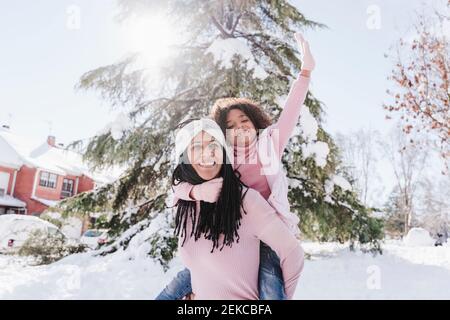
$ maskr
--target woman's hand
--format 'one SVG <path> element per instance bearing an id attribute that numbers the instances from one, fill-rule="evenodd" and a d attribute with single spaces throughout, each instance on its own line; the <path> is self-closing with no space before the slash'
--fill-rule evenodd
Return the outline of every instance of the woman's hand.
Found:
<path id="1" fill-rule="evenodd" d="M 301 33 L 297 33 L 296 32 L 295 37 L 299 45 L 301 53 L 302 53 L 302 75 L 305 70 L 306 72 L 307 73 L 303 75 L 305 75 L 309 76 L 310 72 L 314 70 L 315 66 L 315 61 L 311 53 L 308 41 L 304 39 L 303 35 Z"/>
<path id="2" fill-rule="evenodd" d="M 190 193 L 191 198 L 195 200 L 202 200 L 206 202 L 212 203 L 216 203 L 221 191 L 223 182 L 223 177 L 213 179 L 198 185 L 194 185 Z"/>

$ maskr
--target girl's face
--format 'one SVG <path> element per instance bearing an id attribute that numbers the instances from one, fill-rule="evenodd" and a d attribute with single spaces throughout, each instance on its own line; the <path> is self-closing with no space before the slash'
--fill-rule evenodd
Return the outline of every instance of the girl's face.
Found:
<path id="1" fill-rule="evenodd" d="M 247 147 L 256 137 L 256 130 L 254 125 L 244 112 L 239 109 L 233 109 L 228 112 L 227 117 L 227 133 L 226 131 L 227 140 L 233 143 L 234 146 Z"/>
<path id="2" fill-rule="evenodd" d="M 204 131 L 202 131 L 193 138 L 187 150 L 189 162 L 200 177 L 205 180 L 210 180 L 217 177 L 219 174 L 222 166 L 223 158 L 223 147 L 217 142 L 213 136 Z"/>

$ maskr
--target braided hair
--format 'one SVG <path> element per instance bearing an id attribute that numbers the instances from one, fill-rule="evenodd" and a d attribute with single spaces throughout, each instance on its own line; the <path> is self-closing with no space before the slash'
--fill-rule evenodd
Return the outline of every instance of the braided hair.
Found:
<path id="1" fill-rule="evenodd" d="M 223 149 L 223 163 L 219 174 L 223 179 L 223 184 L 217 202 L 211 203 L 200 201 L 200 210 L 197 218 L 196 202 L 179 199 L 176 204 L 177 208 L 175 219 L 175 235 L 183 237 L 182 247 L 188 236 L 197 240 L 203 235 L 205 239 L 212 241 L 212 246 L 211 253 L 217 248 L 223 249 L 225 245 L 231 247 L 234 242 L 239 242 L 239 237 L 238 230 L 240 226 L 242 217 L 241 208 L 246 213 L 243 207 L 243 200 L 247 191 L 243 192 L 245 185 L 239 180 L 240 174 L 232 168 L 231 164 L 226 162 L 226 153 Z M 182 182 L 186 182 L 196 186 L 206 181 L 199 176 L 190 163 L 181 162 L 175 169 L 172 176 L 172 185 L 177 185 Z M 190 218 L 192 226 L 189 236 L 187 233 L 187 224 Z M 223 235 L 223 240 L 220 246 L 220 235 Z M 186 156 L 186 150 L 183 156 Z"/>

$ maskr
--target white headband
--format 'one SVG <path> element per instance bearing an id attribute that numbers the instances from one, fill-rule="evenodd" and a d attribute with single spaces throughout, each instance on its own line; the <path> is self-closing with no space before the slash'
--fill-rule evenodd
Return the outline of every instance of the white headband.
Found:
<path id="1" fill-rule="evenodd" d="M 221 129 L 218 124 L 214 121 L 206 118 L 201 119 L 192 121 L 183 127 L 177 132 L 175 140 L 175 161 L 177 166 L 180 161 L 182 155 L 189 145 L 195 136 L 202 131 L 204 131 L 213 136 L 220 145 L 223 146 L 227 155 L 227 163 L 231 163 L 233 160 L 232 153 L 229 147 L 226 143 L 224 135 Z"/>

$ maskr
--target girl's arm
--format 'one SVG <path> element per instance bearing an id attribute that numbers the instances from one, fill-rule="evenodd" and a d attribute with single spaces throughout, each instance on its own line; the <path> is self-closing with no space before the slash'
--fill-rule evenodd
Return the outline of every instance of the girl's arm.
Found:
<path id="1" fill-rule="evenodd" d="M 273 249 L 277 254 L 280 259 L 280 264 L 283 276 L 286 295 L 288 299 L 292 299 L 304 264 L 304 252 L 299 242 L 277 215 L 275 211 L 259 193 L 253 189 L 249 189 L 244 199 L 248 210 L 249 223 L 255 236 Z"/>
<path id="2" fill-rule="evenodd" d="M 303 54 L 302 70 L 297 78 L 292 85 L 283 109 L 276 124 L 273 126 L 278 132 L 278 141 L 275 141 L 280 159 L 284 151 L 298 121 L 300 115 L 301 107 L 305 100 L 308 90 L 311 72 L 315 67 L 315 62 L 310 51 L 308 42 L 303 37 L 301 34 L 295 34 L 296 38 Z"/>
<path id="3" fill-rule="evenodd" d="M 178 199 L 189 201 L 199 201 L 201 200 L 212 203 L 216 202 L 220 193 L 223 181 L 223 178 L 219 177 L 205 182 L 201 184 L 197 185 L 192 185 L 186 182 L 182 182 L 176 185 L 172 186 L 174 193 L 174 203 L 176 203 Z"/>
<path id="4" fill-rule="evenodd" d="M 186 182 L 182 182 L 180 183 L 172 186 L 172 191 L 173 189 L 175 200 L 174 199 L 175 203 L 177 199 L 189 201 L 194 201 L 196 200 L 191 197 L 191 191 L 194 186 Z"/>

